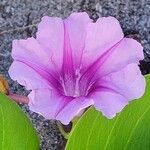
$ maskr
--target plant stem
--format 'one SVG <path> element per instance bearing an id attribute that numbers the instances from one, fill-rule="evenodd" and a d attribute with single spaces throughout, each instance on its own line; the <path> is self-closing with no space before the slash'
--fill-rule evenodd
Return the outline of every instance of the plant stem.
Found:
<path id="1" fill-rule="evenodd" d="M 61 123 L 60 123 L 58 120 L 57 125 L 61 133 L 65 139 L 68 139 L 69 137 L 69 133 L 65 131 Z"/>
<path id="2" fill-rule="evenodd" d="M 28 97 L 24 96 L 22 96 L 15 94 L 9 94 L 8 96 L 16 102 L 19 103 L 28 104 L 29 102 L 29 101 Z"/>

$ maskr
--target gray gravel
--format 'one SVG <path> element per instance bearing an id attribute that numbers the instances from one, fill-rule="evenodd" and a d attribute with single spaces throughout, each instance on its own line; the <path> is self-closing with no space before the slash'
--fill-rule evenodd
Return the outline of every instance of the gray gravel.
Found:
<path id="1" fill-rule="evenodd" d="M 36 27 L 32 27 L 26 28 L 24 27 L 31 25 L 35 25 L 39 22 L 41 17 L 45 15 L 54 16 L 64 17 L 68 16 L 72 12 L 85 11 L 89 14 L 91 18 L 95 20 L 101 16 L 115 16 L 121 23 L 123 29 L 126 36 L 132 37 L 136 39 L 142 43 L 144 47 L 145 57 L 144 61 L 141 62 L 141 69 L 144 74 L 150 73 L 150 0 L 95 0 L 61 0 L 0 0 L 0 62 L 0 74 L 3 74 L 9 81 L 11 91 L 18 94 L 27 95 L 28 93 L 23 87 L 19 85 L 15 82 L 10 79 L 7 72 L 12 60 L 10 56 L 12 40 L 17 39 L 21 39 L 26 38 L 31 36 L 35 36 Z M 47 121 L 41 116 L 28 110 L 28 107 L 24 105 L 22 108 L 27 114 L 33 123 L 39 134 L 41 141 L 41 150 L 59 150 L 64 149 L 65 141 L 61 135 L 54 121 Z"/>

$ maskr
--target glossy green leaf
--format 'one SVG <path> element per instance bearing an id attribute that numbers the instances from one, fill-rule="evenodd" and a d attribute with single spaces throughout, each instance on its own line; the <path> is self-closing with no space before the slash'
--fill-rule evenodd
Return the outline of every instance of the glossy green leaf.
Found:
<path id="1" fill-rule="evenodd" d="M 39 140 L 37 136 L 36 132 L 32 126 L 31 122 L 29 120 L 26 116 L 21 110 L 17 104 L 11 100 L 6 96 L 1 93 L 0 94 L 0 150 L 39 150 Z"/>
<path id="2" fill-rule="evenodd" d="M 70 135 L 69 139 L 67 143 L 66 150 L 150 150 L 150 76 L 147 76 L 146 78 L 147 84 L 147 86 L 146 91 L 144 95 L 141 99 L 132 101 L 128 106 L 126 106 L 124 110 L 120 113 L 114 119 L 110 120 L 104 117 L 100 112 L 96 111 L 93 107 L 88 110 L 78 122 L 73 129 Z"/>

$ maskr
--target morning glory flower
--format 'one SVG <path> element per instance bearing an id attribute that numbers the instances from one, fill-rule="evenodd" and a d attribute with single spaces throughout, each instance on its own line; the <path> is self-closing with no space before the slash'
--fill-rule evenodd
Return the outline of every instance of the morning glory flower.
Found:
<path id="1" fill-rule="evenodd" d="M 33 111 L 43 115 L 46 119 L 55 119 L 60 121 L 64 124 L 68 124 L 73 118 L 82 112 L 88 107 L 92 105 L 105 116 L 108 118 L 112 118 L 126 106 L 131 100 L 140 98 L 143 94 L 145 89 L 145 80 L 140 71 L 138 65 L 140 60 L 144 58 L 142 45 L 133 39 L 124 37 L 123 32 L 117 19 L 113 17 L 104 17 L 100 18 L 94 23 L 85 12 L 82 13 L 73 13 L 67 18 L 63 20 L 61 18 L 44 16 L 39 24 L 36 38 L 32 37 L 24 40 L 14 40 L 12 47 L 12 56 L 14 60 L 9 70 L 9 73 L 12 79 L 17 81 L 31 91 L 28 96 L 29 100 L 29 108 Z"/>

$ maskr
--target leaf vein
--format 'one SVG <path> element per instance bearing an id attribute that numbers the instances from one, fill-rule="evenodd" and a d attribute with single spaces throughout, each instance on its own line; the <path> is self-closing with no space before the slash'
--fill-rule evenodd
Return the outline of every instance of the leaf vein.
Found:
<path id="1" fill-rule="evenodd" d="M 150 108 L 150 104 L 148 107 L 139 118 L 136 123 L 130 134 L 126 144 L 124 148 L 124 150 L 126 150 L 127 147 L 129 143 L 134 132 L 139 123 L 147 112 Z"/>
<path id="2" fill-rule="evenodd" d="M 98 113 L 97 115 L 93 121 L 91 129 L 86 143 L 86 150 L 88 150 L 88 144 L 93 130 L 94 126 L 95 123 L 99 115 Z"/>
<path id="3" fill-rule="evenodd" d="M 109 134 L 105 145 L 104 150 L 106 150 L 107 147 L 109 143 L 110 139 L 110 138 L 115 127 L 119 118 L 120 115 L 120 113 L 115 121 L 113 126 Z"/>
<path id="4" fill-rule="evenodd" d="M 1 105 L 0 104 L 0 109 L 2 116 L 2 138 L 1 145 L 2 143 L 2 148 L 3 150 L 4 140 L 5 131 L 4 128 L 4 115 L 3 110 Z"/>

